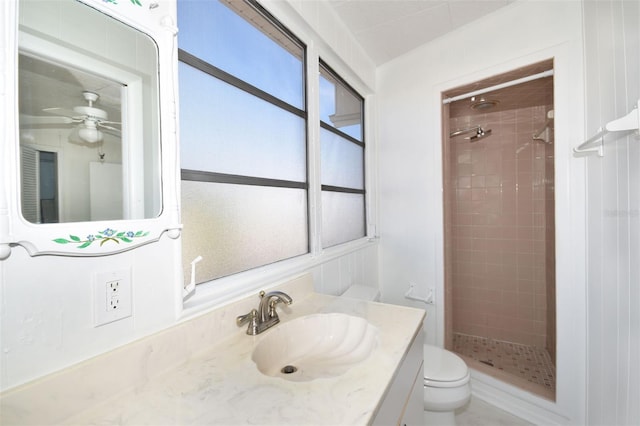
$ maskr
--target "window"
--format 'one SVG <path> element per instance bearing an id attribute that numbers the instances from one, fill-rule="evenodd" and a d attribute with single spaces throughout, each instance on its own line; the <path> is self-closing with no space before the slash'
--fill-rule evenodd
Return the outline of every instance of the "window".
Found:
<path id="1" fill-rule="evenodd" d="M 309 252 L 307 157 L 307 118 L 305 88 L 304 46 L 255 2 L 225 1 L 182 1 L 178 3 L 179 34 L 180 132 L 181 150 L 183 238 L 183 257 L 186 264 L 199 254 L 206 258 L 198 265 L 198 282 L 206 281 L 304 254 Z"/>
<path id="2" fill-rule="evenodd" d="M 363 98 L 321 60 L 319 90 L 311 90 L 313 100 L 306 97 L 305 63 L 307 53 L 305 45 L 253 0 L 178 1 L 179 41 L 180 126 L 182 185 L 183 260 L 186 280 L 190 271 L 189 263 L 202 254 L 203 260 L 198 264 L 196 282 L 205 282 L 301 255 L 362 238 L 366 235 Z M 308 151 L 307 134 L 319 134 L 321 139 L 312 153 Z M 320 171 L 310 178 L 306 162 L 321 163 Z M 321 116 L 320 122 L 308 123 L 308 107 Z M 313 212 L 309 210 L 309 198 L 321 202 Z M 313 229 L 322 229 L 321 234 L 311 233 Z"/>
<path id="3" fill-rule="evenodd" d="M 328 247 L 364 237 L 366 233 L 365 191 L 364 180 L 364 146 L 363 118 L 364 100 L 325 64 L 320 63 L 320 126 L 322 202 L 322 247 Z"/>

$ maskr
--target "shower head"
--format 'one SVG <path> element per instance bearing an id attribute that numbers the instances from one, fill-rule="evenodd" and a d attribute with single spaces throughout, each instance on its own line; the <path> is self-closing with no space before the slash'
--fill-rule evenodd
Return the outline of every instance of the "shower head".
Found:
<path id="1" fill-rule="evenodd" d="M 482 111 L 493 108 L 499 104 L 499 101 L 491 99 L 485 99 L 484 97 L 476 98 L 475 96 L 470 99 L 471 104 L 470 105 L 470 109 Z"/>
<path id="2" fill-rule="evenodd" d="M 469 128 L 454 131 L 450 133 L 450 138 L 453 137 L 472 132 L 475 132 L 475 135 L 465 138 L 466 139 L 474 142 L 482 138 L 490 135 L 492 131 L 491 129 L 485 130 L 480 126 L 477 126 Z"/>

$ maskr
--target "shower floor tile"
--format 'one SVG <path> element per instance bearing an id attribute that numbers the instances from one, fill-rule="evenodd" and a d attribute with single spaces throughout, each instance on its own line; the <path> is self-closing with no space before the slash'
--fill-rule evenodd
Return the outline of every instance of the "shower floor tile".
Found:
<path id="1" fill-rule="evenodd" d="M 454 333 L 454 352 L 475 360 L 489 366 L 542 386 L 551 391 L 555 391 L 555 367 L 549 354 L 545 349 L 526 345 L 462 334 Z"/>

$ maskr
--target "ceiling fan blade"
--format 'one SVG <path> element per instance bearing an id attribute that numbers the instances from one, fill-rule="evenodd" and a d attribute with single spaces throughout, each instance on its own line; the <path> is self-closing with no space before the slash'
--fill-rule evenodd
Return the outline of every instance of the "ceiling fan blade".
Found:
<path id="1" fill-rule="evenodd" d="M 63 108 L 46 108 L 41 111 L 48 113 L 61 116 L 69 118 L 75 121 L 80 121 L 84 119 L 84 116 L 78 116 L 78 114 L 74 111 Z"/>
<path id="2" fill-rule="evenodd" d="M 121 122 L 112 121 L 104 120 L 99 120 L 99 123 L 102 124 L 108 124 L 121 125 Z"/>
<path id="3" fill-rule="evenodd" d="M 36 116 L 24 114 L 20 114 L 20 123 L 23 124 L 39 125 L 56 124 L 70 124 L 74 122 L 72 118 L 64 116 Z"/>
<path id="4" fill-rule="evenodd" d="M 118 132 L 119 134 L 121 130 L 114 127 L 110 126 L 104 124 L 104 122 L 99 122 L 98 121 L 97 126 L 102 129 L 106 129 Z"/>

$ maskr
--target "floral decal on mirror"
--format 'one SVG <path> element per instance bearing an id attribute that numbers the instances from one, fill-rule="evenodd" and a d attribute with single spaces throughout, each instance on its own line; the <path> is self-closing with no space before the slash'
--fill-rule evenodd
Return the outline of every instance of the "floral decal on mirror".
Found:
<path id="1" fill-rule="evenodd" d="M 120 242 L 131 243 L 137 238 L 141 238 L 146 236 L 150 233 L 147 231 L 136 231 L 138 232 L 129 231 L 117 232 L 119 231 L 109 228 L 106 229 L 95 234 L 88 235 L 84 240 L 77 236 L 73 235 L 69 235 L 69 239 L 63 238 L 55 238 L 53 241 L 59 244 L 79 244 L 77 248 L 82 249 L 88 247 L 95 242 L 99 241 L 101 246 L 108 242 L 114 242 L 120 245 Z"/>
<path id="2" fill-rule="evenodd" d="M 138 6 L 142 6 L 142 2 L 139 0 L 130 0 L 131 2 L 132 3 Z M 117 4 L 117 0 L 103 0 L 103 2 L 107 3 L 116 4 Z"/>

